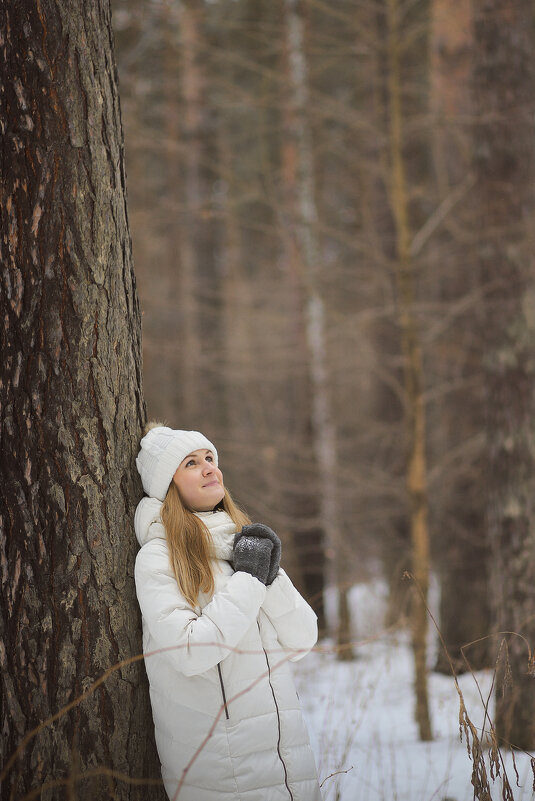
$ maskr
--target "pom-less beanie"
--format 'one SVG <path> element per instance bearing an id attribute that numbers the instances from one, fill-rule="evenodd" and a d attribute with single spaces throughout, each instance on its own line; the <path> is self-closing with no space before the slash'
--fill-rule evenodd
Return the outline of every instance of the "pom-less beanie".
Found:
<path id="1" fill-rule="evenodd" d="M 141 440 L 139 453 L 136 459 L 136 466 L 141 477 L 144 490 L 147 495 L 163 502 L 175 472 L 184 458 L 197 449 L 208 449 L 212 451 L 216 466 L 218 462 L 217 451 L 212 443 L 201 433 L 197 431 L 175 430 L 162 425 L 157 425 L 149 430 Z"/>

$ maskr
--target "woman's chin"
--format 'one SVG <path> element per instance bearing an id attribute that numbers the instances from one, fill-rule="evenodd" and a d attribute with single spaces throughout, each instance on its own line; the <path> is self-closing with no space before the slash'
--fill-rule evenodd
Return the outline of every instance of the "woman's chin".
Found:
<path id="1" fill-rule="evenodd" d="M 224 492 L 218 492 L 216 493 L 212 493 L 212 497 L 204 497 L 197 505 L 196 511 L 211 511 L 215 509 L 222 501 L 224 497 Z"/>

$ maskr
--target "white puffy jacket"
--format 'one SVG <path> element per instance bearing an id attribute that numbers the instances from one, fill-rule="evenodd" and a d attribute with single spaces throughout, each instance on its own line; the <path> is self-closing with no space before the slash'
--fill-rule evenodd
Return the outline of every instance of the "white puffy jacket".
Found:
<path id="1" fill-rule="evenodd" d="M 288 662 L 304 656 L 317 640 L 316 616 L 282 570 L 268 588 L 246 572 L 234 572 L 228 560 L 214 559 L 215 594 L 210 598 L 201 594 L 198 607 L 192 608 L 181 594 L 169 561 L 164 529 L 160 519 L 161 501 L 145 497 L 136 509 L 135 530 L 141 548 L 136 558 L 135 574 L 137 594 L 143 618 L 143 648 L 149 681 L 156 741 L 168 798 L 188 801 L 321 801 L 314 761 Z M 212 532 L 212 522 L 225 520 L 234 525 L 224 511 L 201 517 Z"/>

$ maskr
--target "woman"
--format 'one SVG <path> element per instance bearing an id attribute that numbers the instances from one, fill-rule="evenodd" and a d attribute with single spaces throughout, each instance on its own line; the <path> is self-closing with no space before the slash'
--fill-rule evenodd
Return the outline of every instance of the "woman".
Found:
<path id="1" fill-rule="evenodd" d="M 148 424 L 136 462 L 146 494 L 136 509 L 135 528 L 140 547 L 135 566 L 136 589 L 143 620 L 143 647 L 150 688 L 155 734 L 168 798 L 189 801 L 321 801 L 314 761 L 288 664 L 310 650 L 317 638 L 316 616 L 279 567 L 280 540 L 268 526 L 251 523 L 225 489 L 215 446 L 199 432 L 174 430 L 159 424 Z"/>

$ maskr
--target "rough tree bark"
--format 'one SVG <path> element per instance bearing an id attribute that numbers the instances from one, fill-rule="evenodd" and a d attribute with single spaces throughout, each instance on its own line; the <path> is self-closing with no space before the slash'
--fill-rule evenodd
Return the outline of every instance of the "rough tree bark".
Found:
<path id="1" fill-rule="evenodd" d="M 487 301 L 480 316 L 481 334 L 486 346 L 484 365 L 486 388 L 485 418 L 486 430 L 488 532 L 491 550 L 491 586 L 498 631 L 516 632 L 503 639 L 496 698 L 496 728 L 500 739 L 531 751 L 535 746 L 535 681 L 527 643 L 535 649 L 535 452 L 534 429 L 535 394 L 535 364 L 533 358 L 535 343 L 535 285 L 533 274 L 535 187 L 535 139 L 532 132 L 535 109 L 534 19 L 532 2 L 493 0 L 474 3 L 474 46 L 473 90 L 477 123 L 474 127 L 474 169 L 477 177 L 474 230 L 479 231 L 477 256 L 481 285 L 485 287 Z"/>
<path id="2" fill-rule="evenodd" d="M 132 799 L 163 798 L 163 790 L 156 785 L 130 783 L 128 776 L 159 778 L 143 664 L 139 661 L 116 671 L 81 703 L 30 739 L 12 766 L 7 761 L 27 733 L 83 693 L 107 668 L 141 651 L 140 622 L 133 582 L 134 540 L 131 514 L 141 491 L 133 463 L 144 414 L 140 350 L 140 317 L 133 274 L 126 208 L 122 134 L 108 0 L 79 5 L 74 0 L 4 3 L 0 11 L 2 76 L 0 113 L 2 174 L 1 233 L 2 366 L 0 525 L 1 598 L 0 615 L 2 799 L 17 798 L 42 785 L 41 799 Z"/>

